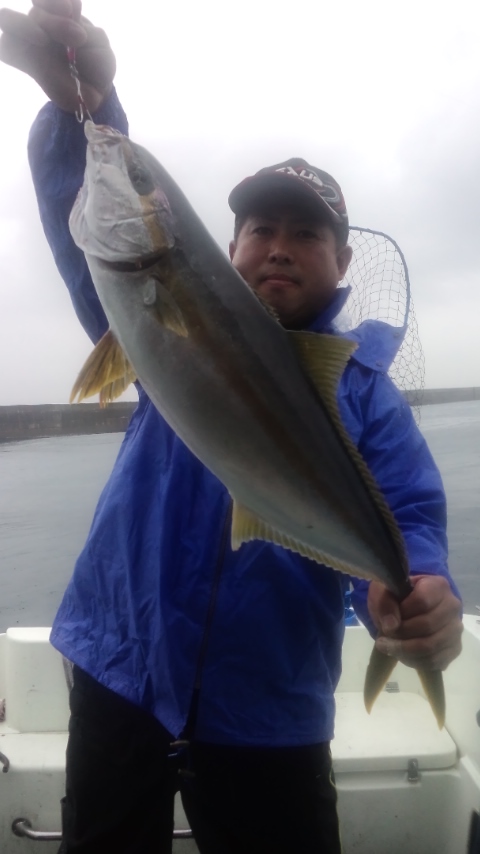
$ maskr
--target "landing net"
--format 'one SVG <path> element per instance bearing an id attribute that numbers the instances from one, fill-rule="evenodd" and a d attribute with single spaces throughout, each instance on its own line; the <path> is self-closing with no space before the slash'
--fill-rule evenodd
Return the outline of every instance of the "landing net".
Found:
<path id="1" fill-rule="evenodd" d="M 352 292 L 345 307 L 353 327 L 368 319 L 374 319 L 386 322 L 402 330 L 406 327 L 404 340 L 388 373 L 401 391 L 408 392 L 407 398 L 413 408 L 416 420 L 420 421 L 420 400 L 425 381 L 425 362 L 411 295 L 408 268 L 403 254 L 396 242 L 386 234 L 366 228 L 350 227 L 349 242 L 353 250 L 353 257 L 345 280 L 352 286 Z"/>

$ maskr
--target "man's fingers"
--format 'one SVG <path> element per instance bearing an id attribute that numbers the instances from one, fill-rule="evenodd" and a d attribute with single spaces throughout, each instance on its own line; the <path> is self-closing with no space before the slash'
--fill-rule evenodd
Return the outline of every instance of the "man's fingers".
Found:
<path id="1" fill-rule="evenodd" d="M 32 0 L 32 5 L 40 8 L 49 13 L 62 16 L 68 18 L 73 18 L 73 5 L 71 0 Z"/>
<path id="2" fill-rule="evenodd" d="M 82 0 L 71 0 L 72 4 L 72 17 L 74 21 L 79 21 L 82 15 Z"/>
<path id="3" fill-rule="evenodd" d="M 2 8 L 0 11 L 0 28 L 7 38 L 3 39 L 3 45 L 1 55 L 3 61 L 9 62 L 3 55 L 3 48 L 10 37 L 26 42 L 29 44 L 41 47 L 45 47 L 49 42 L 48 36 L 42 28 L 30 17 L 7 8 Z"/>
<path id="4" fill-rule="evenodd" d="M 0 27 L 4 32 L 0 39 L 0 60 L 30 75 L 41 87 L 48 97 L 64 110 L 72 112 L 78 107 L 78 96 L 68 66 L 66 47 L 76 48 L 76 63 L 82 87 L 82 94 L 89 111 L 94 113 L 110 92 L 115 72 L 115 57 L 110 47 L 106 33 L 81 15 L 82 7 L 81 0 L 32 0 L 33 4 L 27 16 L 6 9 L 0 11 Z"/>
<path id="5" fill-rule="evenodd" d="M 444 647 L 438 648 L 428 644 L 423 649 L 419 648 L 418 643 L 413 641 L 399 641 L 383 637 L 376 641 L 377 650 L 385 654 L 394 657 L 404 664 L 416 669 L 437 670 L 444 670 L 461 653 L 462 647 L 461 639 Z"/>
<path id="6" fill-rule="evenodd" d="M 414 586 L 412 591 L 402 602 L 400 607 L 402 620 L 408 620 L 425 613 L 432 611 L 445 599 L 449 597 L 460 605 L 457 599 L 453 595 L 447 579 L 441 576 L 417 576 L 410 579 Z"/>
<path id="7" fill-rule="evenodd" d="M 462 622 L 461 617 L 461 603 L 452 594 L 444 598 L 435 608 L 430 611 L 408 619 L 402 619 L 402 623 L 400 629 L 395 633 L 395 637 L 407 640 L 407 639 L 427 637 L 436 633 L 447 627 L 453 632 L 456 630 L 461 631 Z"/>
<path id="8" fill-rule="evenodd" d="M 30 9 L 28 16 L 7 8 L 0 9 L 0 29 L 8 36 L 12 36 L 29 44 L 41 47 L 47 47 L 51 40 L 67 46 L 80 47 L 87 41 L 87 34 L 84 27 L 70 18 L 48 12 L 39 6 L 35 6 Z"/>
<path id="9" fill-rule="evenodd" d="M 434 635 L 422 638 L 400 639 L 382 637 L 376 640 L 377 649 L 385 654 L 396 658 L 405 664 L 416 668 L 421 667 L 434 670 L 438 669 L 443 670 L 460 654 L 462 646 L 461 641 L 462 626 L 461 622 L 456 631 L 452 631 L 451 626 L 446 626 Z"/>
<path id="10" fill-rule="evenodd" d="M 401 603 L 397 603 L 383 586 L 373 581 L 369 589 L 368 604 L 370 613 L 381 635 L 376 641 L 376 647 L 380 652 L 397 659 L 409 666 L 430 670 L 443 670 L 460 654 L 463 625 L 461 617 L 461 602 L 453 593 L 447 580 L 441 576 L 425 576 L 412 577 L 413 590 Z M 388 628 L 389 614 L 395 618 L 397 612 L 400 617 L 397 628 Z M 396 603 L 398 611 L 394 612 Z"/>
<path id="11" fill-rule="evenodd" d="M 72 10 L 72 16 L 75 21 L 80 21 L 82 9 L 82 4 L 81 0 L 71 0 Z"/>
<path id="12" fill-rule="evenodd" d="M 70 18 L 48 12 L 38 6 L 34 6 L 30 11 L 28 17 L 49 36 L 52 40 L 65 46 L 80 47 L 87 41 L 87 34 L 85 30 L 81 25 Z"/>
<path id="13" fill-rule="evenodd" d="M 384 633 L 389 634 L 395 631 L 400 625 L 401 620 L 400 613 L 399 602 L 387 588 L 379 582 L 373 581 L 370 584 L 368 596 L 368 609 L 377 628 Z"/>
<path id="14" fill-rule="evenodd" d="M 32 5 L 40 8 L 49 13 L 73 19 L 75 21 L 79 22 L 80 20 L 82 8 L 82 4 L 81 0 L 32 0 Z"/>

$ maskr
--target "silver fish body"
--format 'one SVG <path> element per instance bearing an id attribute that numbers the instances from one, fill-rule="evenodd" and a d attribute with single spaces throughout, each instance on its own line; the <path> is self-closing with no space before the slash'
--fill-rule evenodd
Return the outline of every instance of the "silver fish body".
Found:
<path id="1" fill-rule="evenodd" d="M 128 361 L 129 377 L 135 375 L 166 421 L 189 448 L 224 483 L 234 501 L 232 540 L 235 548 L 256 536 L 276 542 L 351 575 L 379 580 L 401 599 L 411 591 L 404 543 L 390 509 L 341 424 L 335 400 L 336 385 L 355 345 L 339 337 L 287 332 L 254 295 L 209 234 L 177 185 L 151 154 L 110 128 L 86 123 L 88 144 L 85 182 L 70 216 L 70 227 L 75 242 L 84 251 L 100 301 L 106 313 L 115 342 Z M 117 362 L 111 377 L 102 375 L 96 387 L 81 374 L 74 391 L 82 397 L 121 373 Z M 98 358 L 86 368 L 89 378 L 98 371 Z"/>

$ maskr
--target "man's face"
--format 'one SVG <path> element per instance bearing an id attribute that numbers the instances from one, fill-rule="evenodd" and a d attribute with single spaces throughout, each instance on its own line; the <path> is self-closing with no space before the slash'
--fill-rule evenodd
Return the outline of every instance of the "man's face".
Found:
<path id="1" fill-rule="evenodd" d="M 230 257 L 234 266 L 253 290 L 275 309 L 283 325 L 289 328 L 299 328 L 309 323 L 330 303 L 339 282 L 344 276 L 351 258 L 352 251 L 349 246 L 338 247 L 333 230 L 321 214 L 314 213 L 300 202 L 284 201 L 269 205 L 264 203 L 260 212 L 250 214 L 244 223 L 236 240 L 230 244 Z"/>

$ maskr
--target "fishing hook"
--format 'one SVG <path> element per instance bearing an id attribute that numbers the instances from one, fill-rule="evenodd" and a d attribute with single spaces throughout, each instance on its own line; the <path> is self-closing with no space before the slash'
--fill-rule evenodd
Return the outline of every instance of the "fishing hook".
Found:
<path id="1" fill-rule="evenodd" d="M 82 124 L 86 117 L 92 121 L 93 121 L 92 117 L 87 107 L 82 94 L 81 84 L 76 63 L 76 55 L 75 48 L 67 47 L 66 49 L 67 53 L 67 57 L 69 65 L 70 73 L 76 85 L 78 101 L 78 108 L 75 112 L 75 116 L 78 122 Z"/>

